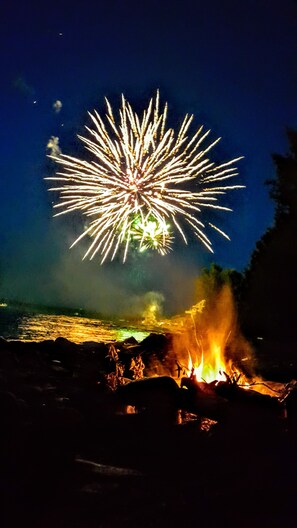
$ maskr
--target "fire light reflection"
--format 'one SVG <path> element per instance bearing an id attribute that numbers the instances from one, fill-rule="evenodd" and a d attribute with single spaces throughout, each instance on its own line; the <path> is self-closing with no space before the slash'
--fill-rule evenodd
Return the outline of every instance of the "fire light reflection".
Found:
<path id="1" fill-rule="evenodd" d="M 18 322 L 17 334 L 9 337 L 20 339 L 23 341 L 42 341 L 48 339 L 55 339 L 59 337 L 63 337 L 77 344 L 88 341 L 101 342 L 108 342 L 122 341 L 127 338 L 133 336 L 137 340 L 141 341 L 149 334 L 146 330 L 124 325 L 124 321 L 118 324 L 106 321 L 77 316 L 71 316 L 47 314 L 31 314 L 23 314 L 21 318 Z"/>

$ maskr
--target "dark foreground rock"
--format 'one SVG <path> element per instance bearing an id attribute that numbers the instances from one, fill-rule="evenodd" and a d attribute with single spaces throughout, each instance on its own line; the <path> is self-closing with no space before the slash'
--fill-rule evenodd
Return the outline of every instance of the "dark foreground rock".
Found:
<path id="1" fill-rule="evenodd" d="M 287 396 L 287 406 L 276 398 L 265 398 L 230 385 L 206 386 L 185 378 L 182 389 L 174 379 L 175 359 L 171 352 L 170 336 L 152 336 L 141 343 L 130 340 L 110 345 L 99 343 L 74 344 L 62 338 L 36 343 L 10 342 L 0 339 L 0 504 L 1 526 L 84 528 L 195 526 L 262 527 L 296 526 L 295 500 L 296 484 L 297 399 L 294 387 Z M 153 378 L 158 361 L 166 375 Z"/>

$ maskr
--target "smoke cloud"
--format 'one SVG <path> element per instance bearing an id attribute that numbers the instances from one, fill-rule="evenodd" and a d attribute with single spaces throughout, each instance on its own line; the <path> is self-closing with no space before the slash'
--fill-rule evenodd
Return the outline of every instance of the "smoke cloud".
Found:
<path id="1" fill-rule="evenodd" d="M 57 100 L 53 103 L 52 107 L 55 113 L 57 114 L 61 111 L 62 107 L 63 106 L 61 101 L 59 100 Z"/>
<path id="2" fill-rule="evenodd" d="M 51 136 L 51 137 L 48 141 L 48 142 L 46 146 L 47 151 L 48 149 L 49 155 L 56 156 L 60 155 L 61 153 L 61 149 L 59 145 L 59 137 Z"/>
<path id="3" fill-rule="evenodd" d="M 6 255 L 7 262 L 4 263 L 1 284 L 1 297 L 49 306 L 57 306 L 81 309 L 98 312 L 104 316 L 130 317 L 144 319 L 153 316 L 157 318 L 163 315 L 170 315 L 185 310 L 192 302 L 194 289 L 193 284 L 199 270 L 174 261 L 172 255 L 170 258 L 154 256 L 142 260 L 142 256 L 138 256 L 127 263 L 115 262 L 100 266 L 100 260 L 82 261 L 83 248 L 68 249 L 73 239 L 68 230 L 59 232 L 59 237 L 54 237 L 57 233 L 54 228 L 46 234 L 42 232 L 36 233 L 33 226 L 29 238 L 16 239 L 16 244 L 13 252 Z M 36 237 L 33 247 L 30 239 Z"/>

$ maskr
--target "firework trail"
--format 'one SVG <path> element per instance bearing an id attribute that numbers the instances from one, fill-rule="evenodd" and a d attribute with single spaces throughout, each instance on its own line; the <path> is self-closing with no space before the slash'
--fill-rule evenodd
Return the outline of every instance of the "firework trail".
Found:
<path id="1" fill-rule="evenodd" d="M 59 182 L 59 186 L 49 190 L 59 192 L 60 201 L 53 207 L 59 210 L 55 216 L 79 210 L 89 221 L 88 225 L 80 236 L 73 242 L 72 247 L 87 235 L 91 237 L 91 243 L 84 257 L 92 258 L 99 252 L 102 257 L 101 264 L 108 256 L 112 260 L 121 248 L 124 262 L 126 259 L 129 247 L 137 245 L 139 250 L 154 249 L 163 255 L 172 248 L 174 234 L 179 234 L 186 244 L 188 229 L 212 252 L 212 244 L 205 231 L 205 226 L 200 217 L 203 208 L 210 208 L 227 211 L 232 210 L 219 204 L 219 198 L 229 190 L 242 187 L 238 185 L 230 185 L 227 181 L 238 174 L 234 165 L 241 157 L 216 166 L 208 157 L 208 153 L 221 138 L 216 139 L 205 147 L 204 143 L 210 131 L 204 131 L 202 126 L 191 136 L 187 135 L 193 116 L 186 115 L 178 131 L 166 127 L 167 102 L 162 112 L 159 107 L 159 91 L 151 101 L 140 118 L 123 96 L 117 123 L 110 104 L 106 98 L 107 110 L 104 121 L 96 111 L 89 113 L 94 128 L 86 127 L 90 137 L 79 137 L 93 157 L 93 161 L 86 161 L 61 153 L 50 157 L 63 167 L 63 171 L 47 179 Z M 224 232 L 212 223 L 207 224 L 227 238 Z M 192 191 L 195 182 L 198 190 Z"/>

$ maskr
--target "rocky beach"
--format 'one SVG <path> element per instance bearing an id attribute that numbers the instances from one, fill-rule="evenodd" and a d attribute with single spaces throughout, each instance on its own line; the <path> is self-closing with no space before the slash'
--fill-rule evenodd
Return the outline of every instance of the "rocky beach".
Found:
<path id="1" fill-rule="evenodd" d="M 283 398 L 267 396 L 242 389 L 231 378 L 215 389 L 208 384 L 197 384 L 189 378 L 178 379 L 179 364 L 172 350 L 170 334 L 151 334 L 139 343 L 132 337 L 121 342 L 107 343 L 87 342 L 76 344 L 62 337 L 38 342 L 26 342 L 0 339 L 0 348 L 1 484 L 1 514 L 4 526 L 69 527 L 150 527 L 184 525 L 218 526 L 294 526 L 295 512 L 297 409 L 295 385 L 291 384 Z"/>

